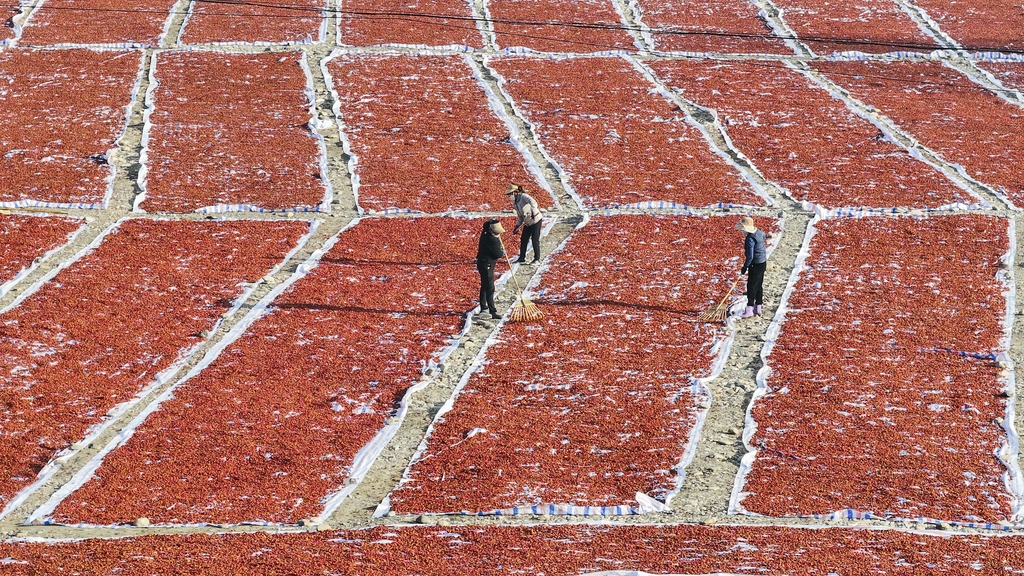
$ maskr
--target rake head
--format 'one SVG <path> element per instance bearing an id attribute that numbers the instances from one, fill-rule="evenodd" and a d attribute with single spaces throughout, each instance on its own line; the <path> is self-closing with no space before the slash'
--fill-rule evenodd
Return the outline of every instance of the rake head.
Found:
<path id="1" fill-rule="evenodd" d="M 527 299 L 523 298 L 513 307 L 509 315 L 509 321 L 514 322 L 529 322 L 538 320 L 544 316 L 539 307 Z"/>
<path id="2" fill-rule="evenodd" d="M 719 322 L 724 321 L 728 318 L 729 312 L 729 306 L 725 305 L 719 305 L 714 308 L 701 313 L 698 319 L 709 322 Z"/>

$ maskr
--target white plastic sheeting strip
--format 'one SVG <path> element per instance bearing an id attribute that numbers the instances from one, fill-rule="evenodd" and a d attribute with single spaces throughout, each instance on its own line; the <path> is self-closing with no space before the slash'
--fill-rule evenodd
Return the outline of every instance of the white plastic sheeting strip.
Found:
<path id="1" fill-rule="evenodd" d="M 179 351 L 178 358 L 166 368 L 154 376 L 151 383 L 147 385 L 131 399 L 115 406 L 108 411 L 105 418 L 86 431 L 84 438 L 73 444 L 86 446 L 92 443 L 125 413 L 131 410 L 153 391 L 168 382 L 175 373 L 188 363 L 205 342 L 198 342 L 190 348 Z M 59 273 L 95 250 L 108 235 L 120 227 L 123 223 L 138 218 L 124 217 L 108 227 L 87 246 L 41 278 L 9 305 L 0 312 L 0 316 L 17 306 L 26 298 L 52 279 Z M 18 493 L 0 513 L 0 519 L 19 506 L 41 486 L 60 470 L 63 464 L 80 450 L 70 447 L 56 453 L 50 461 L 40 471 L 35 482 Z M 219 317 L 209 330 L 214 334 L 226 318 L 234 315 L 248 299 L 259 284 L 254 283 L 246 286 L 244 291 L 234 300 L 230 309 Z M 268 274 L 273 274 L 286 264 L 297 251 L 301 249 L 319 226 L 319 222 L 309 219 L 310 230 L 298 240 L 296 245 Z M 158 222 L 170 219 L 157 218 Z"/>
<path id="2" fill-rule="evenodd" d="M 642 492 L 636 492 L 636 506 L 625 505 L 607 506 L 581 506 L 547 503 L 477 512 L 471 515 L 484 516 L 490 515 L 505 516 L 527 514 L 586 516 L 612 516 L 635 515 L 669 511 L 671 500 L 682 488 L 685 478 L 685 469 L 695 458 L 697 443 L 712 402 L 712 398 L 709 383 L 719 376 L 725 367 L 737 329 L 734 315 L 727 320 L 725 335 L 712 346 L 713 361 L 706 376 L 691 378 L 690 388 L 695 404 L 706 403 L 705 407 L 698 410 L 682 454 L 674 469 L 676 473 L 675 487 L 666 494 L 663 503 Z M 425 456 L 434 428 L 453 407 L 458 397 L 473 375 L 480 370 L 487 358 L 487 351 L 494 344 L 500 341 L 501 330 L 508 317 L 503 317 L 496 328 L 486 340 L 446 402 L 441 406 L 412 457 L 398 485 L 408 483 L 412 467 Z M 547 268 L 550 258 L 562 251 L 572 238 L 572 233 L 551 253 L 548 260 L 541 264 L 524 290 L 524 297 L 529 299 L 536 295 L 535 289 L 543 280 L 543 272 Z M 390 494 L 375 509 L 374 517 L 384 517 L 390 510 Z M 767 250 L 769 257 L 779 245 L 779 235 L 768 242 Z M 577 225 L 576 230 L 583 229 L 590 221 L 591 213 L 584 213 L 582 221 Z M 676 215 L 690 217 L 709 218 L 682 211 Z M 602 211 L 594 216 L 610 216 L 618 214 L 610 211 Z M 735 215 L 721 215 L 714 218 L 731 218 Z M 447 515 L 447 513 L 429 513 L 426 515 Z M 780 229 L 784 227 L 784 221 L 779 219 Z M 739 297 L 730 307 L 740 302 Z"/>
<path id="3" fill-rule="evenodd" d="M 20 216 L 39 217 L 45 218 L 50 217 L 56 217 L 79 221 L 81 225 L 67 236 L 64 242 L 46 252 L 42 255 L 38 257 L 28 266 L 19 271 L 15 276 L 0 285 L 0 297 L 3 297 L 10 289 L 24 278 L 32 273 L 44 262 L 54 254 L 73 242 L 78 235 L 86 229 L 86 223 L 85 218 L 65 216 L 58 216 L 42 213 L 44 214 L 19 214 Z"/>
<path id="4" fill-rule="evenodd" d="M 752 469 L 758 451 L 750 442 L 759 426 L 752 416 L 753 405 L 770 391 L 767 381 L 771 374 L 769 357 L 777 341 L 788 310 L 788 302 L 802 274 L 807 268 L 806 261 L 810 255 L 810 244 L 817 231 L 817 224 L 823 221 L 843 218 L 908 217 L 904 215 L 893 216 L 889 211 L 865 210 L 840 214 L 818 213 L 809 223 L 792 272 L 775 314 L 766 332 L 764 344 L 760 353 L 763 366 L 756 375 L 756 388 L 747 407 L 742 440 L 747 452 L 742 458 L 729 501 L 729 513 L 751 516 L 762 516 L 744 509 L 742 502 L 747 493 L 743 491 L 746 478 Z M 1006 468 L 1002 476 L 1008 492 L 1012 499 L 1011 518 L 1019 521 L 1024 515 L 1024 476 L 1019 466 L 1019 438 L 1014 426 L 1015 408 L 1014 398 L 1009 397 L 1001 428 L 1007 433 L 1003 444 L 993 454 Z M 1006 365 L 1008 374 L 1003 380 L 1003 390 L 1015 390 L 1015 373 L 1009 354 L 1013 320 L 1015 315 L 1015 289 L 1012 272 L 1016 255 L 1016 228 L 1014 219 L 1008 218 L 1009 251 L 999 259 L 1008 267 L 998 274 L 998 280 L 1004 285 L 1007 302 L 1006 314 L 1003 323 L 1004 334 L 1000 341 L 1001 350 L 993 355 L 993 359 Z M 948 521 L 925 517 L 907 518 L 878 515 L 870 512 L 851 509 L 841 509 L 828 514 L 794 515 L 798 518 L 865 520 L 912 521 L 938 524 L 942 522 L 957 526 L 995 530 L 1009 530 L 1013 528 L 1010 524 Z"/>

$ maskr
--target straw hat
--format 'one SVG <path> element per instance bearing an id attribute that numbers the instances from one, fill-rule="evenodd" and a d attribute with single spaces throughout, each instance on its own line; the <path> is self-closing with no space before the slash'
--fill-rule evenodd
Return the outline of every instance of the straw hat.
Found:
<path id="1" fill-rule="evenodd" d="M 508 188 L 504 194 L 507 195 L 511 195 L 515 193 L 522 193 L 525 191 L 521 185 L 514 183 L 510 183 Z"/>
<path id="2" fill-rule="evenodd" d="M 735 230 L 742 230 L 747 233 L 753 233 L 757 231 L 752 218 L 747 216 L 735 225 Z"/>
<path id="3" fill-rule="evenodd" d="M 505 232 L 505 230 L 500 222 L 494 222 L 491 226 L 491 231 L 495 234 L 501 234 Z"/>

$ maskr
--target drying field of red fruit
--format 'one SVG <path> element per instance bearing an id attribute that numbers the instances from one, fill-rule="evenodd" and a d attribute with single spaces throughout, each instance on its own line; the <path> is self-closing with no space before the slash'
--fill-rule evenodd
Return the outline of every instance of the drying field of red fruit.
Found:
<path id="1" fill-rule="evenodd" d="M 826 55 L 836 52 L 855 51 L 878 54 L 903 51 L 929 52 L 937 46 L 934 40 L 925 35 L 900 3 L 889 0 L 855 0 L 850 2 L 832 3 L 825 0 L 775 0 L 775 5 L 784 11 L 786 21 L 792 29 L 815 54 Z"/>
<path id="2" fill-rule="evenodd" d="M 22 44 L 28 46 L 43 46 L 60 44 L 158 46 L 166 31 L 176 0 L 138 0 L 132 2 L 128 10 L 121 0 L 42 0 L 29 15 L 20 39 Z"/>
<path id="3" fill-rule="evenodd" d="M 51 51 L 10 49 L 0 51 L 0 84 L 4 101 L 0 109 L 0 142 L 3 146 L 0 165 L 3 183 L 0 187 L 0 207 L 39 206 L 101 208 L 106 204 L 113 170 L 108 157 L 125 128 L 127 116 L 126 108 L 132 104 L 141 68 L 141 53 L 132 51 L 97 52 L 83 49 Z"/>
<path id="4" fill-rule="evenodd" d="M 51 217 L 34 215 L 0 214 L 0 297 L 4 294 L 10 286 L 29 272 L 32 267 L 51 252 L 57 250 L 69 242 L 83 228 L 84 220 L 77 218 Z"/>
<path id="5" fill-rule="evenodd" d="M 142 0 L 0 0 L 0 574 L 294 574 L 799 575 L 1024 574 L 1024 496 L 1015 369 L 1024 359 L 1017 216 L 1024 205 L 1024 14 L 1016 0 Z M 495 217 L 510 257 L 520 248 L 509 183 L 521 183 L 542 208 L 540 262 L 497 262 L 497 317 L 481 309 L 476 255 Z M 746 309 L 742 216 L 767 233 L 764 306 Z M 526 321 L 518 314 L 529 303 L 544 313 Z"/>
<path id="6" fill-rule="evenodd" d="M 732 143 L 758 166 L 766 177 L 784 187 L 793 199 L 825 207 L 911 207 L 934 208 L 975 204 L 977 200 L 933 167 L 913 157 L 910 152 L 892 142 L 874 124 L 855 114 L 827 91 L 802 73 L 781 63 L 676 60 L 652 63 L 652 69 L 671 86 L 699 105 L 716 111 L 719 122 L 725 126 Z M 766 92 L 779 96 L 779 100 L 766 101 L 763 96 Z"/>
<path id="7" fill-rule="evenodd" d="M 818 62 L 814 66 L 855 97 L 872 106 L 917 140 L 949 161 L 960 165 L 969 175 L 986 184 L 1015 204 L 1024 205 L 1024 174 L 1017 168 L 1024 160 L 1024 114 L 1019 103 L 1008 102 L 953 68 L 937 62 Z"/>
<path id="8" fill-rule="evenodd" d="M 617 514 L 638 511 L 637 492 L 662 501 L 670 499 L 683 479 L 683 469 L 692 457 L 692 443 L 710 398 L 701 380 L 714 376 L 717 357 L 728 352 L 728 336 L 722 325 L 694 321 L 701 310 L 713 305 L 735 275 L 735 237 L 721 235 L 724 219 L 674 216 L 596 216 L 572 234 L 564 248 L 552 255 L 534 289 L 537 304 L 552 312 L 539 323 L 503 325 L 447 411 L 443 408 L 426 440 L 426 447 L 412 465 L 403 484 L 389 498 L 396 513 L 448 513 L 540 508 L 575 514 Z"/>
<path id="9" fill-rule="evenodd" d="M 781 38 L 773 38 L 771 28 L 759 14 L 759 8 L 751 2 L 743 0 L 704 0 L 696 2 L 688 0 L 636 0 L 640 24 L 653 48 L 661 52 L 779 54 L 792 54 L 792 50 Z"/>
<path id="10" fill-rule="evenodd" d="M 420 382 L 424 366 L 439 361 L 466 324 L 466 314 L 475 307 L 476 293 L 471 262 L 482 221 L 457 218 L 424 218 L 413 223 L 396 220 L 365 220 L 342 232 L 329 250 L 309 264 L 312 269 L 284 291 L 256 308 L 251 325 L 236 334 L 211 365 L 174 389 L 171 396 L 133 430 L 133 436 L 104 458 L 93 479 L 60 504 L 52 518 L 60 523 L 127 524 L 142 516 L 158 524 L 270 522 L 291 524 L 323 513 L 326 499 L 353 478 L 354 459 L 372 460 L 394 432 L 394 422 L 385 423 L 405 404 L 409 389 Z M 425 241 L 439 234 L 451 241 L 443 251 Z"/>
<path id="11" fill-rule="evenodd" d="M 698 128 L 690 123 L 677 104 L 661 93 L 627 58 L 609 57 L 573 59 L 506 58 L 489 60 L 487 65 L 501 76 L 503 90 L 532 125 L 539 142 L 566 173 L 566 180 L 587 208 L 602 208 L 659 202 L 698 207 L 721 205 L 762 206 L 765 201 L 727 160 L 713 151 Z"/>
<path id="12" fill-rule="evenodd" d="M 343 10 L 339 19 L 338 44 L 346 46 L 403 45 L 441 47 L 448 46 L 483 47 L 483 37 L 474 17 L 472 2 L 465 0 L 417 0 L 413 9 L 407 0 L 362 0 L 357 4 Z"/>
<path id="13" fill-rule="evenodd" d="M 614 50 L 636 51 L 631 35 L 622 28 L 622 20 L 614 2 L 602 0 L 491 0 L 486 3 L 490 16 L 494 21 L 493 27 L 497 46 L 503 48 L 518 47 L 544 52 L 590 53 Z M 564 21 L 573 22 L 573 27 L 556 24 Z M 546 26 L 543 22 L 557 23 Z"/>
<path id="14" fill-rule="evenodd" d="M 160 381 L 162 373 L 185 359 L 200 340 L 199 333 L 214 328 L 222 316 L 246 295 L 239 284 L 255 282 L 281 262 L 310 228 L 306 222 L 200 222 L 128 219 L 109 229 L 98 244 L 74 259 L 54 277 L 2 314 L 0 353 L 6 371 L 0 389 L 4 396 L 0 449 L 3 465 L 0 480 L 0 501 L 7 503 L 59 454 L 132 401 L 144 389 Z"/>
<path id="15" fill-rule="evenodd" d="M 1001 393 L 1010 383 L 995 361 L 1006 353 L 1002 327 L 1006 320 L 1006 275 L 1000 272 L 1002 259 L 1011 257 L 1006 219 L 965 214 L 921 219 L 884 217 L 819 221 L 810 245 L 810 254 L 785 306 L 788 312 L 766 360 L 767 374 L 750 412 L 748 443 L 755 452 L 747 455 L 738 486 L 740 508 L 770 516 L 815 516 L 846 510 L 877 517 L 928 518 L 961 523 L 992 523 L 1011 520 L 1017 513 L 1021 470 L 1010 459 L 1010 437 L 1000 424 L 1007 415 L 1008 401 Z M 826 483 L 814 481 L 824 475 L 833 479 Z"/>
<path id="16" fill-rule="evenodd" d="M 515 143 L 521 136 L 510 133 L 510 126 L 499 117 L 472 61 L 459 55 L 433 56 L 337 54 L 324 65 L 337 101 L 338 116 L 349 141 L 358 207 L 379 212 L 391 210 L 439 213 L 453 210 L 496 211 L 508 204 L 504 192 L 509 181 L 523 183 L 542 207 L 549 207 L 553 203 L 549 193 L 540 188 L 539 168 L 530 169 L 527 152 Z"/>
<path id="17" fill-rule="evenodd" d="M 262 0 L 253 3 L 241 2 L 190 2 L 188 16 L 185 20 L 180 39 L 182 43 L 193 44 L 223 43 L 242 44 L 309 43 L 323 40 L 325 29 L 324 12 L 327 8 L 327 0 Z"/>
<path id="18" fill-rule="evenodd" d="M 270 210 L 322 210 L 330 201 L 322 142 L 307 126 L 311 119 L 308 69 L 302 52 L 239 54 L 195 51 L 167 52 L 156 55 L 148 104 L 151 108 L 143 138 L 144 193 L 136 199 L 136 206 L 147 211 L 183 212 L 216 209 L 221 211 Z"/>

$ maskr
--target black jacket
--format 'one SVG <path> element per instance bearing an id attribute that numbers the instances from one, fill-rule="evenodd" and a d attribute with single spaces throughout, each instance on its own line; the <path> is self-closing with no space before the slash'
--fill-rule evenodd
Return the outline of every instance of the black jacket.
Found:
<path id="1" fill-rule="evenodd" d="M 477 258 L 478 264 L 488 264 L 493 263 L 500 259 L 504 254 L 499 237 L 489 232 L 483 232 L 480 237 Z"/>

